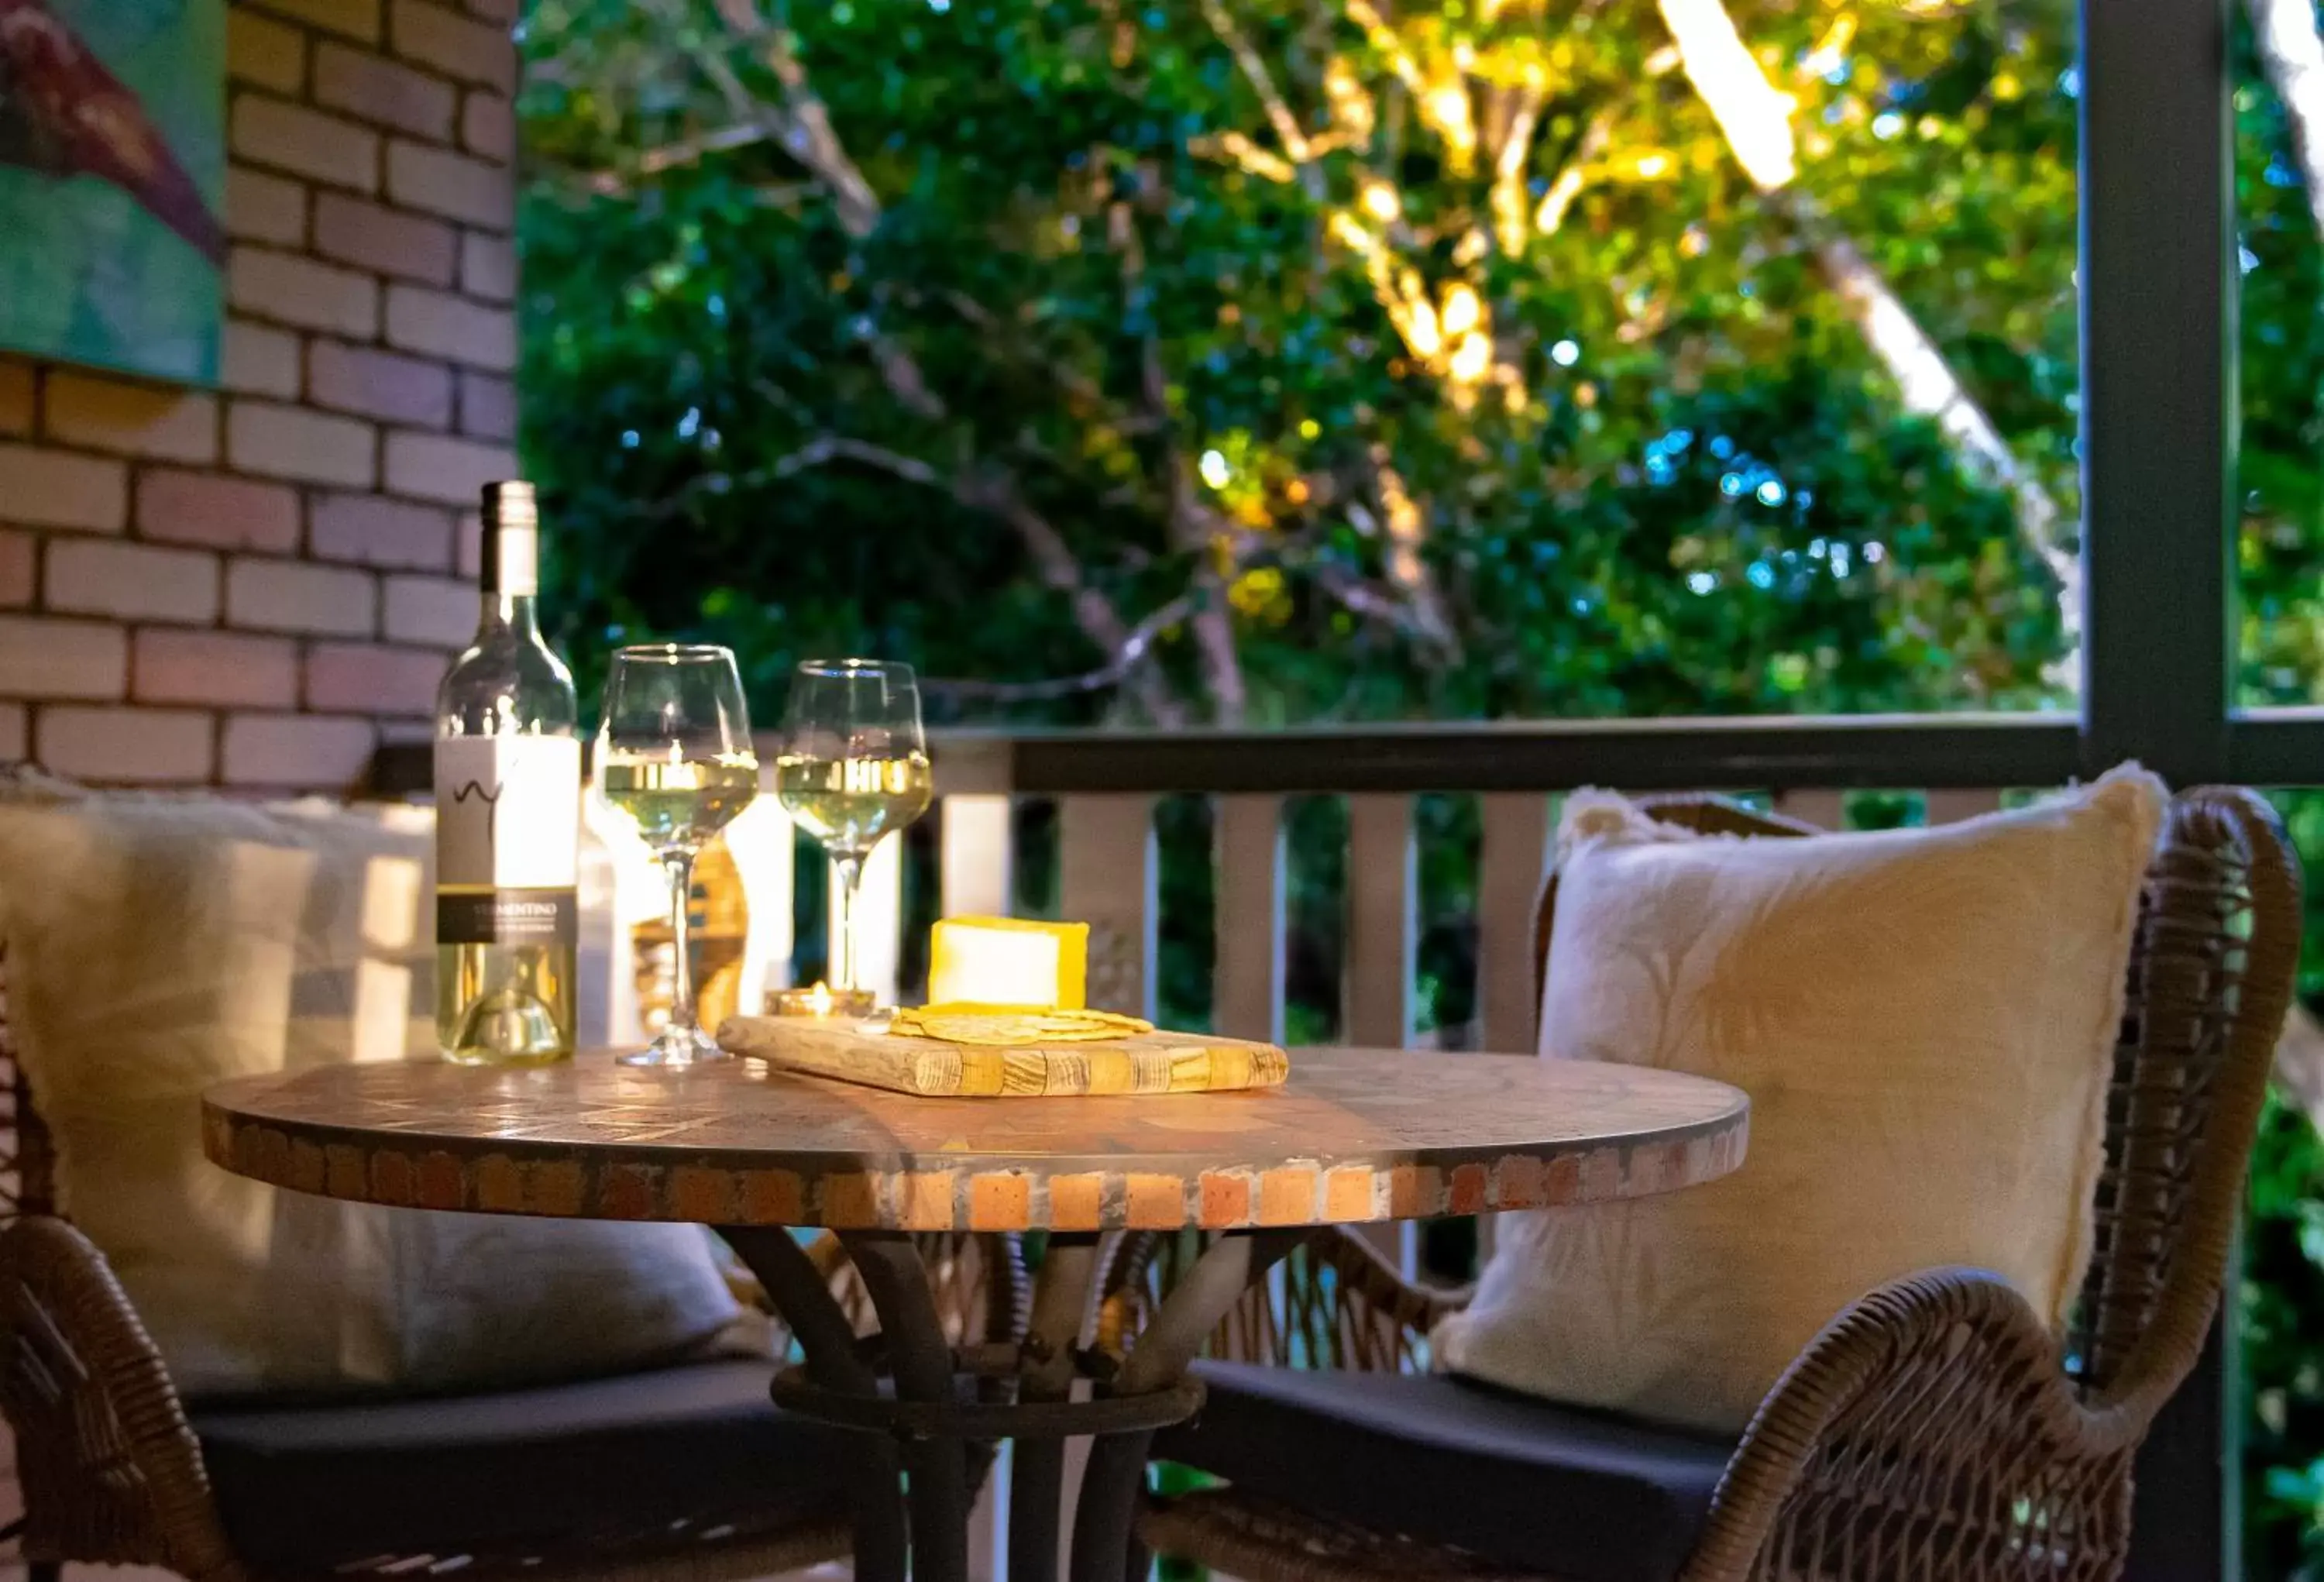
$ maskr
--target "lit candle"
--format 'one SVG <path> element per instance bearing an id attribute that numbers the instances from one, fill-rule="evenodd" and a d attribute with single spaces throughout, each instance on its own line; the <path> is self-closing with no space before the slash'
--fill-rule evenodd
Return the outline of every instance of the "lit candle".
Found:
<path id="1" fill-rule="evenodd" d="M 767 1013 L 770 1015 L 829 1019 L 835 1015 L 859 1017 L 869 1015 L 875 1007 L 875 997 L 870 990 L 835 991 L 820 980 L 809 988 L 789 988 L 770 992 L 766 998 Z"/>

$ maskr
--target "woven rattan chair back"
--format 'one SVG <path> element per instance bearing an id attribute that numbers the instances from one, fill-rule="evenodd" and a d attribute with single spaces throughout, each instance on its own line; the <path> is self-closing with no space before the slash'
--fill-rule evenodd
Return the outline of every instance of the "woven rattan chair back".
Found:
<path id="1" fill-rule="evenodd" d="M 2249 791 L 2201 791 L 2176 799 L 2144 891 L 2130 964 L 2125 1018 L 2108 1096 L 2106 1161 L 2097 1197 L 2097 1251 L 2080 1302 L 2070 1348 L 2087 1396 L 2116 1394 L 2152 1366 L 2183 1374 L 2199 1353 L 2226 1268 L 2241 1205 L 2244 1175 L 2295 974 L 2299 939 L 2299 873 L 2270 810 Z"/>
<path id="2" fill-rule="evenodd" d="M 17 1059 L 8 1022 L 5 942 L 0 942 L 0 1227 L 24 1215 L 55 1213 L 55 1198 L 52 1157 L 48 1131 L 35 1108 Z"/>

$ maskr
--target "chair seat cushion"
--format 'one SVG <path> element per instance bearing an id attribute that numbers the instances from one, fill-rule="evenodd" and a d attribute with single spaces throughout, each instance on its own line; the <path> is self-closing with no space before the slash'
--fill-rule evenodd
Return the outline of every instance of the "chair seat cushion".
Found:
<path id="1" fill-rule="evenodd" d="M 193 1423 L 233 1543 L 261 1572 L 319 1572 L 383 1554 L 509 1557 L 623 1545 L 652 1533 L 704 1532 L 727 1523 L 754 1531 L 842 1509 L 844 1435 L 777 1411 L 769 1396 L 773 1366 L 761 1361 L 723 1359 L 573 1383 L 503 1392 L 369 1404 L 197 1411 Z"/>
<path id="2" fill-rule="evenodd" d="M 1553 1574 L 1570 1582 L 1668 1582 L 1703 1526 L 1711 1496 L 1737 1441 L 1725 1436 L 1667 1429 L 1556 1404 L 1452 1376 L 1310 1371 L 1207 1361 L 1196 1365 L 1209 1396 L 1197 1418 L 1159 1435 L 1155 1454 L 1230 1480 L 1241 1493 L 1381 1532 L 1466 1550 L 1503 1566 Z"/>

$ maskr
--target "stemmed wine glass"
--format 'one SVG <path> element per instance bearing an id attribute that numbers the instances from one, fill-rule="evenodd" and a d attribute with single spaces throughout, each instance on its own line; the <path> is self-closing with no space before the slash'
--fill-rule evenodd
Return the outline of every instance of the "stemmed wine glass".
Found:
<path id="1" fill-rule="evenodd" d="M 595 758 L 595 778 L 604 800 L 632 820 L 665 870 L 671 894 L 675 967 L 673 1003 L 665 1030 L 647 1049 L 617 1057 L 625 1065 L 681 1067 L 732 1058 L 698 1025 L 689 957 L 688 916 L 693 865 L 702 847 L 754 799 L 760 776 L 734 656 L 724 646 L 662 644 L 621 648 L 612 657 Z"/>
<path id="2" fill-rule="evenodd" d="M 775 783 L 781 804 L 796 822 L 824 847 L 834 870 L 840 903 L 831 971 L 834 990 L 845 1001 L 857 990 L 856 902 L 864 864 L 881 839 L 923 816 L 932 800 L 933 778 L 926 749 L 916 676 L 906 664 L 858 659 L 809 660 L 796 667 L 789 691 L 784 744 L 776 766 Z"/>

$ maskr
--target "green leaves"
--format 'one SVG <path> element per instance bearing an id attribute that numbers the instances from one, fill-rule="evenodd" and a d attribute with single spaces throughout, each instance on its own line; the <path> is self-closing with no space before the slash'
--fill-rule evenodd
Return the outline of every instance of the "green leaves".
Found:
<path id="1" fill-rule="evenodd" d="M 539 173 L 527 197 L 529 457 L 559 499 L 574 579 L 558 599 L 585 650 L 606 623 L 765 641 L 771 611 L 842 647 L 899 643 L 935 675 L 1028 679 L 1087 671 L 1109 659 L 987 486 L 1003 480 L 1126 625 L 1184 592 L 1197 566 L 1224 567 L 1239 658 L 1260 717 L 1874 708 L 2035 703 L 2059 640 L 2038 566 L 2012 546 L 2009 503 L 1966 480 L 1940 437 L 1905 416 L 1789 217 L 1750 189 L 1683 79 L 1655 61 L 1667 42 L 1650 10 L 1406 8 L 1386 31 L 1269 0 L 1229 5 L 1222 34 L 1199 8 L 872 0 L 789 14 L 798 65 L 882 213 L 862 241 L 838 227 L 827 185 L 777 136 L 742 139 L 721 69 L 780 120 L 781 73 L 709 9 L 557 0 L 533 7 L 526 124 Z M 1823 212 L 1871 254 L 2052 490 L 2071 494 L 2071 101 L 2055 87 L 2071 42 L 2054 4 L 1964 12 L 1764 4 L 1736 13 L 1828 147 L 1802 164 Z M 1173 691 L 1206 712 L 1186 631 L 1167 628 L 1155 650 Z M 1494 197 L 1494 142 L 1530 104 L 1512 209 Z M 798 458 L 834 436 L 894 453 L 919 472 Z M 1854 26 L 1836 82 L 1800 71 L 1837 23 Z M 1067 721 L 1130 707 L 1103 692 L 1035 711 Z M 1579 180 L 1547 231 L 1532 212 L 1566 175 Z M 1470 321 L 1490 340 L 1486 364 L 1454 357 Z M 1927 134 L 1875 135 L 1895 105 Z M 1452 626 L 1452 646 L 1419 639 L 1431 606 Z M 899 399 L 898 352 L 927 401 Z"/>

